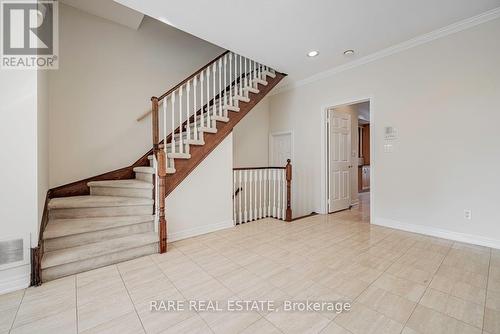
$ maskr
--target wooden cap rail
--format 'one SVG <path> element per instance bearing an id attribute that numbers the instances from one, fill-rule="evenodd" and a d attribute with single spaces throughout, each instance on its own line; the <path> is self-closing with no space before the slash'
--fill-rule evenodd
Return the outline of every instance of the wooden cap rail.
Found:
<path id="1" fill-rule="evenodd" d="M 199 74 L 208 67 L 212 65 L 231 51 L 227 50 L 226 51 L 196 71 L 188 77 L 172 88 L 170 89 L 159 97 L 157 98 L 159 101 L 163 99 L 169 95 L 173 92 L 177 90 L 182 86 Z M 150 113 L 151 115 L 152 110 L 149 110 L 143 114 L 139 117 L 137 119 L 138 122 L 142 120 L 148 116 Z"/>

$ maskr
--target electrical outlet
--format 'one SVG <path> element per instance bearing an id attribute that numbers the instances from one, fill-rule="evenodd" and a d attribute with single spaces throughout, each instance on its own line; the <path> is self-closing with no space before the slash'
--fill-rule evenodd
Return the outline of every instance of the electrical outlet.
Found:
<path id="1" fill-rule="evenodd" d="M 468 220 L 471 220 L 472 218 L 472 211 L 469 209 L 465 209 L 464 212 L 464 218 Z"/>

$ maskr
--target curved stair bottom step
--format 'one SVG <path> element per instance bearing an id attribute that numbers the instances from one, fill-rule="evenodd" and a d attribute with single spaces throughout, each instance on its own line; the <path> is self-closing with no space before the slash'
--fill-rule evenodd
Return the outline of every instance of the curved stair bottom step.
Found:
<path id="1" fill-rule="evenodd" d="M 46 282 L 67 276 L 95 269 L 109 265 L 118 263 L 134 259 L 140 257 L 153 254 L 158 253 L 158 242 L 157 242 L 117 252 L 103 255 L 79 261 L 56 266 L 47 268 L 42 270 L 42 281 Z"/>
<path id="2" fill-rule="evenodd" d="M 154 223 L 151 219 L 151 221 L 128 225 L 119 226 L 106 229 L 87 232 L 53 238 L 44 240 L 44 251 L 47 252 L 63 249 L 81 246 L 107 240 L 131 235 L 141 233 L 151 232 L 154 231 Z"/>

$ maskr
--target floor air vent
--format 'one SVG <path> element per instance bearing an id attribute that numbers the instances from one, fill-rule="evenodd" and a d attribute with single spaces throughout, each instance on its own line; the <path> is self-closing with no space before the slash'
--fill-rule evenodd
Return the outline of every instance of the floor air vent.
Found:
<path id="1" fill-rule="evenodd" d="M 6 240 L 0 241 L 0 266 L 9 265 L 7 264 L 23 261 L 24 259 L 24 241 L 21 237 L 21 239 Z"/>

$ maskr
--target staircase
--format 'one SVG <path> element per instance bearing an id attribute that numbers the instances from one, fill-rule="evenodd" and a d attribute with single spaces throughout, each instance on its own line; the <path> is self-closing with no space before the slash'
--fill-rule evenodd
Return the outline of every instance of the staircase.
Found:
<path id="1" fill-rule="evenodd" d="M 52 197 L 47 204 L 48 221 L 41 235 L 40 254 L 42 260 L 34 261 L 39 267 L 34 269 L 35 281 L 46 281 L 146 255 L 166 251 L 167 230 L 165 218 L 165 199 L 232 130 L 245 115 L 283 79 L 284 75 L 254 61 L 231 52 L 226 52 L 157 99 L 152 97 L 153 149 L 132 166 L 51 190 Z"/>

